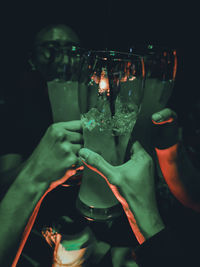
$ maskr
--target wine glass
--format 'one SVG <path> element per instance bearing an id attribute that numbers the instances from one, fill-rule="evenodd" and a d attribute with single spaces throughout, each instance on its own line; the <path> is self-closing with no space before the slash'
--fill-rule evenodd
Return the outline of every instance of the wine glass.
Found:
<path id="1" fill-rule="evenodd" d="M 140 44 L 132 46 L 130 49 L 133 53 L 137 53 L 143 56 L 144 60 L 145 68 L 145 81 L 144 96 L 142 102 L 142 109 L 140 115 L 146 118 L 152 115 L 152 114 L 161 110 L 165 107 L 172 93 L 174 88 L 176 75 L 177 71 L 177 54 L 176 49 L 168 47 L 161 46 L 149 43 L 150 44 Z"/>
<path id="2" fill-rule="evenodd" d="M 144 61 L 141 56 L 130 53 L 126 53 L 114 51 L 88 51 L 82 58 L 82 62 L 80 70 L 78 92 L 80 113 L 83 129 L 84 147 L 88 148 L 100 154 L 106 161 L 115 166 L 123 164 L 127 153 L 127 145 L 141 108 L 141 102 L 143 97 L 144 79 L 145 74 Z M 118 201 L 103 178 L 89 168 L 85 167 L 83 174 L 82 181 L 77 202 L 77 208 L 84 216 L 90 219 L 102 221 L 111 219 L 120 215 L 122 210 Z"/>
<path id="3" fill-rule="evenodd" d="M 175 89 L 175 83 L 177 68 L 177 54 L 176 49 L 153 44 L 152 43 L 142 44 L 134 44 L 129 50 L 133 53 L 141 54 L 144 60 L 145 70 L 144 95 L 142 101 L 140 114 L 137 120 L 137 124 L 134 131 L 132 138 L 133 143 L 136 140 L 140 142 L 146 151 L 151 155 L 153 155 L 154 148 L 155 132 L 151 118 L 152 114 L 153 114 L 162 110 L 165 108 L 172 94 Z"/>

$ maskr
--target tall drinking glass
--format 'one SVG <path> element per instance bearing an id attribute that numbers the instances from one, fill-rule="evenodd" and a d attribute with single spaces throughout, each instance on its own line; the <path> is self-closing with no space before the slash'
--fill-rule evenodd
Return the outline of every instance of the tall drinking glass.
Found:
<path id="1" fill-rule="evenodd" d="M 79 104 L 83 129 L 84 147 L 88 148 L 100 154 L 106 161 L 115 166 L 123 164 L 127 153 L 127 145 L 141 108 L 141 103 L 143 96 L 143 88 L 145 72 L 143 58 L 137 55 L 130 53 L 124 53 L 112 51 L 91 51 L 84 55 L 79 79 Z M 83 174 L 82 181 L 77 202 L 77 207 L 82 214 L 86 217 L 95 220 L 107 220 L 111 218 L 119 216 L 121 212 L 121 207 L 105 180 L 89 168 L 85 167 Z"/>
<path id="2" fill-rule="evenodd" d="M 175 49 L 167 47 L 164 47 L 152 44 L 135 45 L 131 49 L 132 52 L 142 55 L 144 59 L 145 69 L 145 83 L 144 96 L 142 102 L 142 109 L 140 115 L 147 116 L 151 116 L 155 112 L 162 110 L 166 105 L 172 93 L 174 87 L 177 69 L 177 53 Z"/>
<path id="3" fill-rule="evenodd" d="M 166 107 L 171 95 L 172 95 L 174 88 L 177 69 L 177 53 L 175 49 L 168 47 L 164 47 L 152 44 L 138 44 L 140 45 L 135 45 L 129 50 L 133 53 L 139 54 L 144 57 L 145 73 L 144 96 L 142 102 L 141 109 L 133 135 L 133 140 L 138 140 L 143 146 L 147 151 L 150 155 L 154 149 L 152 139 L 155 138 L 154 134 L 153 125 L 151 119 L 151 115 L 162 110 Z"/>
<path id="4" fill-rule="evenodd" d="M 80 120 L 80 113 L 78 99 L 78 75 L 80 71 L 80 66 L 83 49 L 77 46 L 55 47 L 51 45 L 50 49 L 45 52 L 51 55 L 51 61 L 48 65 L 48 70 L 50 74 L 48 77 L 52 80 L 47 81 L 48 89 L 48 93 L 50 101 L 53 119 L 54 123 L 61 122 L 65 122 L 75 120 Z M 77 185 L 80 181 L 80 175 L 81 171 L 78 171 L 74 176 L 70 178 L 67 182 L 68 185 Z M 78 163 L 77 166 L 72 166 L 72 168 L 78 168 Z"/>
<path id="5" fill-rule="evenodd" d="M 50 50 L 48 50 L 51 55 L 51 61 L 48 65 L 50 74 L 49 79 L 47 83 L 48 87 L 48 92 L 52 110 L 53 120 L 55 122 L 62 122 L 80 119 L 80 115 L 78 103 L 78 76 L 79 70 L 82 51 L 79 47 L 73 46 L 68 46 L 66 47 L 58 48 L 53 50 L 52 46 Z"/>

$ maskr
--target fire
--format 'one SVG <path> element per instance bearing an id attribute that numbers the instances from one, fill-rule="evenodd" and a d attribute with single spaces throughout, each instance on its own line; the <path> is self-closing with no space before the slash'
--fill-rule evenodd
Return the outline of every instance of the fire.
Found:
<path id="1" fill-rule="evenodd" d="M 110 89 L 108 76 L 106 67 L 103 67 L 101 71 L 101 75 L 98 76 L 96 72 L 96 70 L 91 77 L 91 85 L 94 82 L 99 85 L 99 87 L 98 91 L 100 94 L 105 93 L 106 93 L 108 97 L 110 94 Z M 114 78 L 116 83 L 123 82 L 132 81 L 136 79 L 136 72 L 134 64 L 132 67 L 131 62 L 127 62 L 125 65 L 124 72 L 124 76 L 120 78 Z"/>
<path id="2" fill-rule="evenodd" d="M 108 91 L 109 86 L 108 79 L 104 78 L 102 78 L 99 84 L 99 87 L 102 92 L 106 91 L 107 89 Z"/>
<path id="3" fill-rule="evenodd" d="M 101 76 L 99 84 L 99 93 L 102 93 L 107 92 L 107 95 L 111 94 L 110 93 L 109 82 L 106 71 L 103 67 L 101 74 Z"/>

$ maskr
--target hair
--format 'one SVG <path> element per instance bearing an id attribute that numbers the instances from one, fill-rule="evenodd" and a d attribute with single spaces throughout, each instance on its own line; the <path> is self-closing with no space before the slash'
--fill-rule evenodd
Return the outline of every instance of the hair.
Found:
<path id="1" fill-rule="evenodd" d="M 74 39 L 76 42 L 80 42 L 80 40 L 78 36 L 72 28 L 64 24 L 50 24 L 43 28 L 37 33 L 35 37 L 34 44 L 36 44 L 40 42 L 44 35 L 45 34 L 48 32 L 51 32 L 53 29 L 58 28 L 64 31 L 68 31 L 66 32 L 71 35 Z"/>

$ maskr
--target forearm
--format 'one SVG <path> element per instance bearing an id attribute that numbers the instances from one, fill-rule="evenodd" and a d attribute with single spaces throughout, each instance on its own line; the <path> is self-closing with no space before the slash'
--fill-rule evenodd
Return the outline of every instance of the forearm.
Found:
<path id="1" fill-rule="evenodd" d="M 0 171 L 0 200 L 3 199 L 3 198 L 10 187 L 15 180 L 18 175 L 23 168 L 25 164 L 25 163 L 20 162 L 22 163 L 17 164 L 19 165 L 15 167 L 5 171 Z"/>
<path id="2" fill-rule="evenodd" d="M 154 196 L 150 196 L 149 202 L 142 203 L 138 201 L 132 196 L 132 192 L 130 190 L 130 194 L 126 194 L 126 200 L 129 206 L 131 212 L 134 216 L 140 231 L 142 233 L 146 240 L 150 238 L 165 228 L 164 224 L 158 210 L 157 206 L 156 201 L 154 198 Z"/>
<path id="3" fill-rule="evenodd" d="M 1 246 L 0 255 L 0 265 L 5 266 L 10 266 L 19 246 L 21 236 L 29 218 L 33 211 L 37 203 L 46 190 L 48 185 L 44 184 L 35 183 L 34 177 L 29 168 L 25 166 L 16 179 L 10 188 L 7 192 L 0 204 L 0 226 L 1 224 L 0 233 L 0 248 Z"/>
<path id="4" fill-rule="evenodd" d="M 156 147 L 156 151 L 158 158 L 160 167 L 164 178 L 169 188 L 172 193 L 183 205 L 196 211 L 200 213 L 200 201 L 197 201 L 199 192 L 199 185 L 200 187 L 199 178 L 200 175 L 197 172 L 187 156 L 186 152 L 182 151 L 184 148 L 180 144 L 176 144 L 166 149 L 157 149 Z M 194 193 L 196 190 L 196 200 L 194 197 Z"/>
<path id="5" fill-rule="evenodd" d="M 165 228 L 165 226 L 159 213 L 157 210 L 148 209 L 146 210 L 142 209 L 138 211 L 135 208 L 135 217 L 139 227 L 141 231 L 146 239 L 146 240 L 150 238 Z"/>

